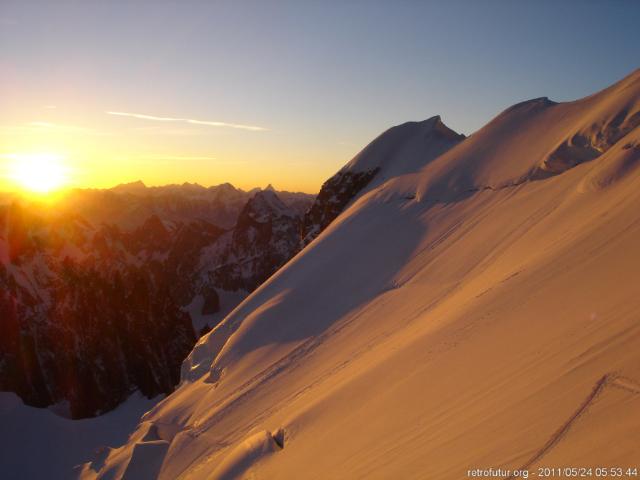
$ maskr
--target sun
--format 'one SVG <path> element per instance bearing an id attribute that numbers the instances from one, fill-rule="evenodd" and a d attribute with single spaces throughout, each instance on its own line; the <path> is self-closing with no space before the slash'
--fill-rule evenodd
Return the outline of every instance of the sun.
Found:
<path id="1" fill-rule="evenodd" d="M 50 153 L 26 153 L 12 155 L 13 163 L 10 167 L 10 179 L 23 189 L 35 194 L 46 194 L 60 189 L 66 185 L 68 181 L 68 171 L 64 164 L 64 160 L 62 156 Z"/>

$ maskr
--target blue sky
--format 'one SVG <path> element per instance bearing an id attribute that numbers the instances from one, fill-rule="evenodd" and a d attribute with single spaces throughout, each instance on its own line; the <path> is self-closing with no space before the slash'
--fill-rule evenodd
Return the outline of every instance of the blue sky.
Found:
<path id="1" fill-rule="evenodd" d="M 149 183 L 196 181 L 207 184 L 231 181 L 246 187 L 272 182 L 278 187 L 311 191 L 381 131 L 395 124 L 440 114 L 448 126 L 468 135 L 512 103 L 544 95 L 558 101 L 575 99 L 604 88 L 640 66 L 640 2 L 620 0 L 600 1 L 424 1 L 258 1 L 252 2 L 180 1 L 76 1 L 14 2 L 3 0 L 0 4 L 0 139 L 11 151 L 41 142 L 42 148 L 63 150 L 77 164 L 79 184 L 100 184 L 93 173 L 108 164 L 122 168 L 122 174 L 104 181 L 123 181 L 141 178 Z M 155 118 L 114 115 L 104 112 L 134 113 Z M 217 124 L 188 123 L 188 118 Z"/>

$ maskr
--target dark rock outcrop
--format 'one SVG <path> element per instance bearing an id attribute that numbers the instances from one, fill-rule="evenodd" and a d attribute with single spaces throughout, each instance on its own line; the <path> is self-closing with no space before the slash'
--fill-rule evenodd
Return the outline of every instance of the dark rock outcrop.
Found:
<path id="1" fill-rule="evenodd" d="M 213 314 L 219 312 L 220 308 L 220 300 L 215 288 L 208 286 L 202 289 L 202 293 L 204 301 L 201 311 L 202 315 L 208 315 Z"/>
<path id="2" fill-rule="evenodd" d="M 189 315 L 183 312 L 170 296 L 171 283 L 167 277 L 158 274 L 151 264 L 134 265 L 122 262 L 123 257 L 115 246 L 116 230 L 99 231 L 85 245 L 86 250 L 94 253 L 74 259 L 67 255 L 54 255 L 56 238 L 65 234 L 51 225 L 43 226 L 37 216 L 25 215 L 23 208 L 8 207 L 2 214 L 6 224 L 14 224 L 17 216 L 20 220 L 20 231 L 5 229 L 0 235 L 0 239 L 11 238 L 22 246 L 0 264 L 0 390 L 13 390 L 28 404 L 41 407 L 67 401 L 71 417 L 76 418 L 92 416 L 114 408 L 136 388 L 149 397 L 172 391 L 179 378 L 179 365 L 196 341 Z M 66 249 L 80 248 L 77 243 L 67 242 Z"/>
<path id="3" fill-rule="evenodd" d="M 340 171 L 324 183 L 314 203 L 304 216 L 301 235 L 303 244 L 307 244 L 326 228 L 344 209 L 347 205 L 375 176 L 379 171 L 380 167 L 362 172 Z"/>

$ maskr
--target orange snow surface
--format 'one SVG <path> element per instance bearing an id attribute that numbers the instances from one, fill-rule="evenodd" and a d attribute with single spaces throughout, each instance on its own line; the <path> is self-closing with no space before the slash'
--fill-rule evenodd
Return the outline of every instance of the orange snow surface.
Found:
<path id="1" fill-rule="evenodd" d="M 601 467 L 640 468 L 640 90 L 639 69 L 615 85 L 583 100 L 558 104 L 542 98 L 511 107 L 474 134 L 423 166 L 419 149 L 409 149 L 414 167 L 359 196 L 320 236 L 250 296 L 197 345 L 183 367 L 183 382 L 177 390 L 145 416 L 127 444 L 83 468 L 82 478 L 126 478 L 130 464 L 141 475 L 136 459 L 149 441 L 153 468 L 138 478 L 183 479 L 465 479 L 473 469 L 526 469 L 535 473 L 539 467 Z"/>

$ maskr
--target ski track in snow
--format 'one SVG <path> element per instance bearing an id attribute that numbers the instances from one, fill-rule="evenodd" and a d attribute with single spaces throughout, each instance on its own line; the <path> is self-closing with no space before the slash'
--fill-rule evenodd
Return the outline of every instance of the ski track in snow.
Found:
<path id="1" fill-rule="evenodd" d="M 330 337 L 354 324 L 360 316 L 364 315 L 368 310 L 376 308 L 377 303 L 384 300 L 384 295 L 390 290 L 394 290 L 402 287 L 401 285 L 391 289 L 383 289 L 378 297 L 373 298 L 369 304 L 350 318 L 330 328 L 325 332 L 302 343 L 291 352 L 244 383 L 236 388 L 222 400 L 213 404 L 212 409 L 221 408 L 210 418 L 198 426 L 182 431 L 194 439 L 211 429 L 234 410 L 258 395 L 260 387 L 281 374 L 297 368 L 301 363 L 302 359 L 311 355 Z M 210 462 L 226 448 L 236 444 L 245 438 L 256 426 L 260 425 L 263 420 L 272 416 L 315 388 L 342 370 L 389 338 L 393 329 L 378 334 L 349 355 L 346 359 L 336 364 L 317 377 L 311 382 L 291 392 L 271 407 L 260 412 L 256 412 L 251 423 L 226 432 L 224 441 L 220 439 L 212 442 L 217 448 L 207 455 L 206 463 Z M 457 284 L 440 295 L 427 305 L 415 311 L 403 326 L 411 323 L 436 305 L 449 294 L 459 286 Z"/>
<path id="2" fill-rule="evenodd" d="M 640 394 L 640 384 L 634 380 L 609 373 L 600 378 L 595 384 L 591 392 L 569 418 L 550 438 L 529 460 L 517 469 L 520 471 L 529 469 L 534 464 L 540 460 L 556 446 L 567 434 L 575 422 L 579 420 L 587 411 L 601 393 L 608 387 L 619 388 L 634 394 Z M 519 477 L 512 475 L 505 480 L 512 480 Z"/>
<path id="3" fill-rule="evenodd" d="M 217 403 L 213 404 L 211 408 L 215 409 L 227 402 L 223 407 L 214 414 L 209 420 L 190 431 L 189 434 L 196 437 L 213 426 L 229 412 L 247 400 L 261 386 L 290 368 L 294 368 L 299 365 L 302 358 L 311 354 L 327 339 L 350 325 L 368 309 L 364 309 L 350 319 L 340 323 L 321 334 L 313 337 L 303 342 L 288 354 L 233 390 Z M 323 377 L 317 380 L 311 385 L 306 385 L 302 390 L 307 390 L 335 371 L 341 369 L 353 360 L 358 355 L 354 355 L 348 360 L 340 364 Z M 270 410 L 256 415 L 257 420 L 253 423 L 259 423 L 259 419 L 274 412 Z M 291 397 L 296 398 L 300 392 L 294 392 Z"/>

